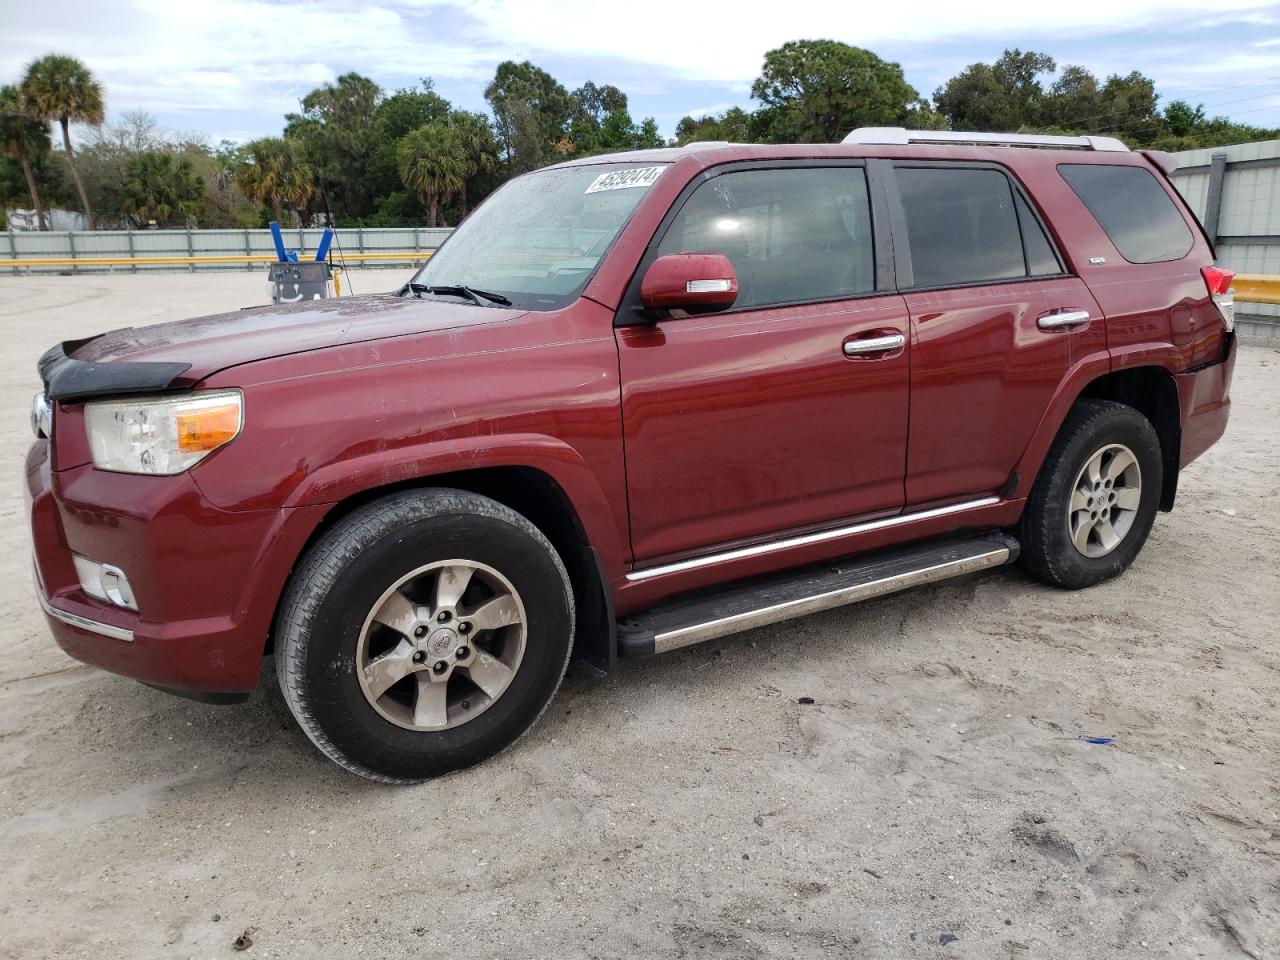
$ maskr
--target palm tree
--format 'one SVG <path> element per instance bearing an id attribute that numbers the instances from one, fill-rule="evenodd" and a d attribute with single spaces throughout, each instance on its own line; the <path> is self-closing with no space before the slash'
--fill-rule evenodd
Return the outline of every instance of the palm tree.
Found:
<path id="1" fill-rule="evenodd" d="M 398 169 L 402 180 L 406 186 L 418 193 L 428 211 L 428 227 L 435 227 L 439 224 L 438 207 L 464 186 L 468 165 L 468 161 L 457 132 L 445 124 L 436 123 L 425 125 L 408 134 L 398 142 L 396 152 Z"/>
<path id="2" fill-rule="evenodd" d="M 92 212 L 86 192 L 75 164 L 69 133 L 70 122 L 86 123 L 96 126 L 103 122 L 105 109 L 102 87 L 83 63 L 74 57 L 52 53 L 35 61 L 28 67 L 21 85 L 21 94 L 27 108 L 35 116 L 47 122 L 56 121 L 60 124 L 66 158 L 81 200 L 87 228 L 93 229 Z"/>
<path id="3" fill-rule="evenodd" d="M 153 219 L 162 227 L 169 226 L 174 217 L 195 215 L 200 209 L 204 198 L 204 179 L 196 174 L 189 159 L 178 159 L 168 153 L 149 151 L 131 158 L 128 163 L 127 176 L 123 185 L 122 206 L 124 212 L 134 217 L 139 226 L 144 226 Z"/>
<path id="4" fill-rule="evenodd" d="M 274 211 L 278 220 L 285 207 L 294 210 L 302 227 L 309 219 L 308 208 L 316 190 L 312 167 L 303 159 L 300 148 L 294 141 L 283 138 L 263 138 L 244 145 L 239 151 L 234 170 L 235 180 L 243 193 L 253 201 Z"/>
<path id="5" fill-rule="evenodd" d="M 0 90 L 0 146 L 5 154 L 20 165 L 24 174 L 33 207 L 37 214 L 37 230 L 48 230 L 49 225 L 33 172 L 31 159 L 48 151 L 50 146 L 48 127 L 45 123 L 30 116 L 23 107 L 18 88 L 13 85 L 4 85 Z"/>
<path id="6" fill-rule="evenodd" d="M 466 218 L 468 211 L 467 180 L 479 173 L 488 173 L 497 168 L 499 149 L 491 123 L 483 114 L 464 111 L 454 111 L 449 118 L 449 124 L 456 133 L 466 161 L 466 172 L 460 188 L 461 217 Z"/>

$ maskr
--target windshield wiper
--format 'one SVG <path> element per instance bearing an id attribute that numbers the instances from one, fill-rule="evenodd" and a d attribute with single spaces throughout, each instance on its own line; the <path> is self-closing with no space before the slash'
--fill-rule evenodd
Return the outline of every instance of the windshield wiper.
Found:
<path id="1" fill-rule="evenodd" d="M 466 285 L 427 285 L 411 281 L 406 285 L 413 293 L 423 293 L 458 296 L 468 298 L 477 305 L 484 306 L 488 303 L 493 303 L 509 307 L 513 301 L 503 295 L 480 290 Z"/>

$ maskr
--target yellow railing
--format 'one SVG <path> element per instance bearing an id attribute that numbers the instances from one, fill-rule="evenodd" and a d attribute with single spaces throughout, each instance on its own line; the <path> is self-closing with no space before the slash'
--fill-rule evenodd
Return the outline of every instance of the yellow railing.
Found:
<path id="1" fill-rule="evenodd" d="M 278 260 L 276 254 L 236 254 L 226 255 L 140 257 L 32 257 L 12 259 L 0 259 L 0 269 L 13 268 L 72 266 L 90 267 L 237 264 L 272 263 Z M 415 262 L 430 259 L 431 251 L 403 252 L 377 251 L 360 253 L 344 253 L 339 260 L 343 263 L 354 262 Z"/>
<path id="2" fill-rule="evenodd" d="M 1271 304 L 1280 304 L 1280 275 L 1261 275 L 1237 274 L 1232 282 L 1236 300 L 1241 302 Z"/>

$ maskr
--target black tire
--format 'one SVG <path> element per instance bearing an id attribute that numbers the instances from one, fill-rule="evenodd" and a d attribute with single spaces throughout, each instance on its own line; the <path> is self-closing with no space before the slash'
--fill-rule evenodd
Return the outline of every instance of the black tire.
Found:
<path id="1" fill-rule="evenodd" d="M 275 628 L 277 676 L 287 704 L 306 735 L 326 756 L 357 775 L 384 782 L 417 782 L 476 764 L 508 747 L 534 725 L 558 689 L 570 657 L 574 626 L 573 592 L 563 562 L 543 534 L 521 515 L 488 498 L 460 490 L 432 489 L 392 494 L 353 511 L 321 536 L 296 567 L 282 601 Z M 386 590 L 414 569 L 451 559 L 470 559 L 502 572 L 523 600 L 526 623 L 524 652 L 507 689 L 482 712 L 456 727 L 431 731 L 407 729 L 386 719 L 367 699 L 356 671 L 356 655 L 365 620 Z"/>
<path id="2" fill-rule="evenodd" d="M 1068 415 L 1038 475 L 1017 531 L 1021 542 L 1020 565 L 1030 576 L 1044 583 L 1068 589 L 1086 588 L 1122 574 L 1144 545 L 1155 518 L 1161 496 L 1163 461 L 1160 441 L 1150 422 L 1138 410 L 1119 402 L 1089 399 L 1078 401 Z M 1112 445 L 1121 445 L 1133 453 L 1140 471 L 1140 500 L 1119 543 L 1102 556 L 1087 556 L 1073 543 L 1069 516 L 1073 487 L 1095 454 Z M 1090 549 L 1103 549 L 1095 543 Z"/>

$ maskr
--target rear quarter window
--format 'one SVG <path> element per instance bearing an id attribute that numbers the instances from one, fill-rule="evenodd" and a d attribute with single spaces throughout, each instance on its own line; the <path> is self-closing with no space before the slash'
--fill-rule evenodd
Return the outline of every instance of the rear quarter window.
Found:
<path id="1" fill-rule="evenodd" d="M 1085 164 L 1063 164 L 1058 167 L 1059 172 L 1106 233 L 1122 256 L 1132 263 L 1154 263 L 1180 259 L 1189 252 L 1193 244 L 1192 234 L 1173 202 L 1150 171 L 1140 167 Z"/>

